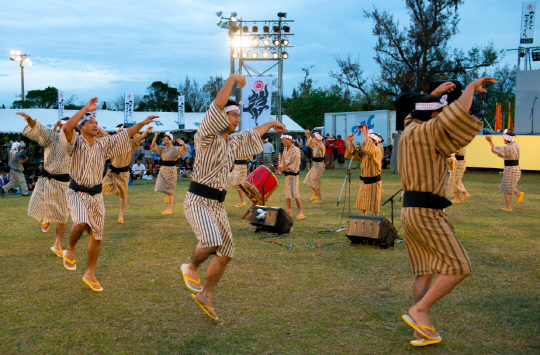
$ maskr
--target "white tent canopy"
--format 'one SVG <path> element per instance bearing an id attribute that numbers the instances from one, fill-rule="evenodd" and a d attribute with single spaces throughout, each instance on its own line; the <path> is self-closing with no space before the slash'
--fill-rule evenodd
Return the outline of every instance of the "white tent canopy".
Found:
<path id="1" fill-rule="evenodd" d="M 26 125 L 26 121 L 15 113 L 20 111 L 25 113 L 42 123 L 45 127 L 52 128 L 58 120 L 58 111 L 54 109 L 28 109 L 24 110 L 16 109 L 0 109 L 0 133 L 22 134 L 23 130 Z M 154 129 L 160 132 L 175 132 L 179 131 L 178 112 L 134 112 L 134 123 L 140 122 L 150 115 L 155 115 L 160 116 L 154 122 Z M 97 110 L 97 120 L 100 126 L 105 130 L 110 131 L 114 131 L 116 126 L 124 122 L 124 111 L 119 111 Z M 203 118 L 205 113 L 185 113 L 185 127 L 184 131 L 197 131 L 200 123 Z M 282 121 L 289 132 L 304 132 L 304 129 L 289 117 L 283 114 Z M 75 110 L 64 110 L 65 117 L 72 117 L 77 111 Z M 268 133 L 276 133 L 273 129 Z M 275 120 L 274 114 L 270 119 Z"/>

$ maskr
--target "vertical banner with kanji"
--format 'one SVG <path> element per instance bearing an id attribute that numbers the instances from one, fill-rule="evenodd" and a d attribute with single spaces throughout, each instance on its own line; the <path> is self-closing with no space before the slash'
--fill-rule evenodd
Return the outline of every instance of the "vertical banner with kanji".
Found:
<path id="1" fill-rule="evenodd" d="M 535 16 L 536 2 L 524 2 L 522 9 L 522 17 L 521 26 L 520 43 L 522 44 L 533 44 L 534 28 Z"/>
<path id="2" fill-rule="evenodd" d="M 185 113 L 185 107 L 184 96 L 178 96 L 178 121 L 180 131 L 185 129 L 185 117 L 184 119 Z"/>
<path id="3" fill-rule="evenodd" d="M 58 91 L 58 119 L 61 120 L 64 118 L 64 95 L 63 91 Z"/>
<path id="4" fill-rule="evenodd" d="M 132 93 L 125 93 L 125 97 L 124 99 L 125 103 L 124 114 L 124 122 L 129 124 L 133 123 L 134 100 L 134 94 Z"/>
<path id="5" fill-rule="evenodd" d="M 246 77 L 246 84 L 242 89 L 242 117 L 241 124 L 242 130 L 247 130 L 268 122 L 271 121 L 272 78 L 272 76 L 266 76 L 262 77 Z"/>

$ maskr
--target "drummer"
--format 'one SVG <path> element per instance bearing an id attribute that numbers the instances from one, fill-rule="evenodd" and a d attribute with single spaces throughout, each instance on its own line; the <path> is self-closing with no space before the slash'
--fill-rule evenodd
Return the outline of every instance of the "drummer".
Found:
<path id="1" fill-rule="evenodd" d="M 240 189 L 240 185 L 245 179 L 247 175 L 247 166 L 248 160 L 252 160 L 252 156 L 250 156 L 238 160 L 238 159 L 235 160 L 233 170 L 229 173 L 227 187 L 235 188 L 240 198 L 240 202 L 235 205 L 236 208 L 240 208 L 246 204 L 243 191 Z"/>

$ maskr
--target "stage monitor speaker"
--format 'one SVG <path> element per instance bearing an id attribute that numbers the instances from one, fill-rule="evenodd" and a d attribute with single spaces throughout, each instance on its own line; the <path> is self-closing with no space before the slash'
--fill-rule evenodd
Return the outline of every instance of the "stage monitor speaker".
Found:
<path id="1" fill-rule="evenodd" d="M 456 86 L 452 92 L 446 93 L 445 93 L 447 96 L 447 100 L 448 104 L 449 104 L 458 99 L 461 95 L 463 90 L 463 86 L 461 82 L 457 80 L 437 80 L 439 81 L 434 81 L 430 83 L 430 93 L 434 91 L 437 87 L 446 82 L 451 82 L 455 84 Z"/>
<path id="2" fill-rule="evenodd" d="M 396 118 L 396 128 L 395 126 L 396 131 L 404 131 L 404 121 L 405 119 L 415 107 L 416 100 L 425 95 L 426 94 L 414 93 L 403 93 L 396 96 L 395 100 Z"/>
<path id="3" fill-rule="evenodd" d="M 276 233 L 280 235 L 290 233 L 291 229 L 293 226 L 293 219 L 282 208 L 278 208 L 257 205 L 253 207 L 251 222 L 252 225 L 258 227 L 259 230 L 271 233 Z"/>
<path id="4" fill-rule="evenodd" d="M 398 232 L 390 221 L 386 217 L 357 215 L 350 215 L 347 222 L 346 235 L 350 239 L 352 244 L 371 244 L 379 246 L 385 249 L 394 246 L 394 241 L 398 236 Z"/>

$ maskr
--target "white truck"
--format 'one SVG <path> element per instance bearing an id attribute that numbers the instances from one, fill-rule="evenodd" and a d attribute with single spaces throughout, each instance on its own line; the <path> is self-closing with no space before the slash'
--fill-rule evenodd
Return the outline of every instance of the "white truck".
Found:
<path id="1" fill-rule="evenodd" d="M 384 140 L 383 147 L 393 143 L 391 143 L 392 134 L 397 132 L 395 131 L 396 112 L 392 110 L 379 110 L 375 111 L 342 112 L 338 113 L 325 113 L 324 127 L 317 127 L 313 130 L 320 132 L 324 137 L 327 133 L 337 138 L 338 134 L 345 140 L 349 133 L 354 132 L 358 125 L 365 124 L 376 133 L 381 134 Z M 359 144 L 364 142 L 360 131 L 356 131 L 354 142 Z"/>

